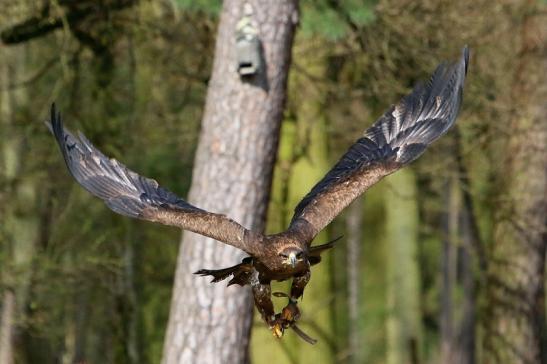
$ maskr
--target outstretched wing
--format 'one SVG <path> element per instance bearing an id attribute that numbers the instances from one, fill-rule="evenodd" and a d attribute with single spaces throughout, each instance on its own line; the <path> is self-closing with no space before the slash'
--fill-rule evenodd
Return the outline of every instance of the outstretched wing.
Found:
<path id="1" fill-rule="evenodd" d="M 92 145 L 90 141 L 81 133 L 76 137 L 63 126 L 60 114 L 55 111 L 55 105 L 51 107 L 51 120 L 49 126 L 57 141 L 67 166 L 72 175 L 87 191 L 103 200 L 109 208 L 118 213 L 127 216 L 174 226 L 216 239 L 252 254 L 259 248 L 253 243 L 256 239 L 250 239 L 250 232 L 239 224 L 223 215 L 211 213 L 196 207 L 185 201 L 166 189 L 159 186 L 156 181 L 139 175 L 114 159 L 108 158 Z"/>
<path id="2" fill-rule="evenodd" d="M 420 156 L 431 143 L 445 133 L 454 123 L 461 104 L 464 81 L 467 70 L 469 54 L 465 46 L 461 59 L 456 63 L 439 65 L 428 83 L 416 86 L 412 92 L 401 100 L 397 105 L 393 106 L 366 131 L 363 137 L 357 140 L 330 171 L 312 189 L 297 206 L 289 230 L 310 243 L 317 233 L 325 227 L 348 205 L 356 198 L 381 179 L 410 163 Z"/>

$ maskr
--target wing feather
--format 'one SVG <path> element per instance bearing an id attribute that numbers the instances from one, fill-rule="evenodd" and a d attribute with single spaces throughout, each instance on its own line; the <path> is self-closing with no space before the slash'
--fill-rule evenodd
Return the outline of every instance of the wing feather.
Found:
<path id="1" fill-rule="evenodd" d="M 447 132 L 454 123 L 461 105 L 464 81 L 466 75 L 469 58 L 468 48 L 464 47 L 460 61 L 453 64 L 444 63 L 438 66 L 427 84 L 419 84 L 397 104 L 393 106 L 366 131 L 363 137 L 357 140 L 334 166 L 312 189 L 296 207 L 289 229 L 310 243 L 317 233 L 325 227 L 348 205 L 356 198 L 384 177 L 403 167 L 418 158 L 432 142 Z"/>
<path id="2" fill-rule="evenodd" d="M 255 254 L 258 248 L 254 243 L 258 239 L 250 239 L 257 234 L 252 233 L 236 222 L 223 215 L 208 212 L 192 205 L 158 184 L 155 180 L 144 177 L 132 171 L 115 159 L 108 158 L 102 153 L 80 132 L 77 137 L 68 130 L 64 128 L 60 114 L 55 111 L 55 105 L 51 107 L 51 118 L 49 126 L 57 141 L 69 171 L 79 184 L 96 197 L 102 199 L 109 208 L 115 212 L 128 217 L 137 218 L 174 226 L 213 238 L 243 250 L 250 254 Z"/>

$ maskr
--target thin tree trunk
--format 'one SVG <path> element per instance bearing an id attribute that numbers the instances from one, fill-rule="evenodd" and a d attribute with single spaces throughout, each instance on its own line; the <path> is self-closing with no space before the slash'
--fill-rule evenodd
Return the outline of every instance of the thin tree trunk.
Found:
<path id="1" fill-rule="evenodd" d="M 348 235 L 347 242 L 347 283 L 348 297 L 347 301 L 348 315 L 348 341 L 349 363 L 362 363 L 363 359 L 361 355 L 362 351 L 361 349 L 362 343 L 359 315 L 363 304 L 360 289 L 362 282 L 362 273 L 361 246 L 363 239 L 362 229 L 363 213 L 363 199 L 360 198 L 353 202 L 349 209 L 346 222 Z"/>
<path id="2" fill-rule="evenodd" d="M 142 341 L 141 324 L 141 315 L 139 283 L 139 264 L 140 238 L 134 230 L 132 224 L 128 224 L 126 228 L 127 230 L 127 237 L 124 249 L 124 261 L 125 273 L 123 277 L 124 291 L 125 292 L 127 309 L 127 320 L 124 321 L 126 336 L 126 348 L 127 362 L 133 364 L 137 364 L 145 362 L 141 345 Z M 134 125 L 136 117 L 135 113 L 137 108 L 136 101 L 136 57 L 132 34 L 130 32 L 127 36 L 128 65 L 127 66 L 129 71 L 128 106 L 129 110 L 133 110 L 128 116 L 128 125 Z"/>
<path id="3" fill-rule="evenodd" d="M 487 287 L 487 305 L 485 310 L 484 363 L 545 363 L 546 344 L 544 340 L 545 306 L 545 258 L 547 243 L 546 223 L 547 218 L 547 82 L 545 70 L 547 69 L 545 15 L 539 12 L 537 1 L 529 1 L 522 7 L 521 44 L 512 93 L 513 111 L 509 140 L 506 149 L 506 165 L 500 180 L 505 183 L 502 198 L 503 205 L 499 206 L 488 268 Z"/>
<path id="4" fill-rule="evenodd" d="M 459 144 L 460 140 L 458 134 L 448 155 L 455 155 L 459 176 L 454 172 L 447 178 L 443 191 L 444 208 L 442 228 L 443 232 L 443 242 L 440 266 L 441 267 L 442 283 L 440 295 L 440 325 L 441 333 L 440 362 L 447 364 L 474 364 L 475 346 L 475 318 L 476 308 L 473 252 L 478 261 L 482 261 L 484 256 L 478 233 L 478 229 L 472 209 L 472 203 L 471 196 L 468 190 L 469 186 L 467 171 L 463 163 Z M 462 294 L 461 298 L 455 293 L 461 290 Z"/>
<path id="5" fill-rule="evenodd" d="M 247 2 L 239 0 L 226 0 L 223 6 L 218 32 L 212 78 L 210 82 L 199 145 L 197 151 L 189 200 L 201 208 L 226 214 L 248 228 L 263 231 L 272 175 L 277 148 L 280 124 L 283 114 L 292 41 L 298 15 L 297 0 L 270 1 L 256 0 Z M 171 309 L 163 354 L 163 363 L 242 363 L 248 360 L 248 347 L 252 314 L 252 301 L 249 288 L 228 287 L 222 284 L 211 285 L 208 280 L 192 275 L 199 268 L 221 268 L 238 263 L 244 255 L 241 251 L 193 233 L 185 233 L 178 259 Z M 265 69 L 248 82 L 242 82 L 236 70 L 235 30 L 237 22 L 241 19 L 245 2 L 253 7 L 255 21 L 262 44 Z"/>
<path id="6" fill-rule="evenodd" d="M 40 218 L 39 214 L 36 177 L 25 175 L 26 160 L 27 154 L 25 149 L 26 141 L 20 125 L 15 124 L 15 118 L 17 106 L 26 104 L 27 94 L 25 89 L 20 89 L 16 91 L 10 90 L 9 86 L 19 73 L 23 74 L 27 48 L 23 47 L 19 49 L 6 50 L 3 59 L 1 92 L 0 97 L 0 116 L 5 138 L 1 141 L 2 173 L 7 187 L 6 192 L 10 197 L 10 204 L 4 207 L 4 216 L 2 222 L 2 236 L 6 237 L 5 247 L 9 263 L 3 269 L 4 277 L 8 277 L 11 288 L 6 291 L 4 298 L 9 305 L 1 313 L 12 316 L 1 317 L 0 322 L 6 325 L 3 332 L 12 337 L 2 338 L 0 350 L 0 357 L 5 358 L 7 363 L 11 363 L 15 354 L 14 344 L 17 322 L 25 315 L 26 303 L 28 299 L 35 246 L 40 232 Z M 6 327 L 11 324 L 11 328 Z"/>
<path id="7" fill-rule="evenodd" d="M 3 294 L 2 303 L 0 334 L 0 363 L 12 364 L 13 360 L 13 342 L 15 314 L 15 294 L 12 287 L 4 290 Z M 9 92 L 9 84 L 11 80 L 12 72 L 11 64 L 6 60 L 3 66 L 0 70 L 2 83 L 2 92 L 0 100 L 0 121 L 4 130 L 8 130 L 11 126 L 13 103 L 12 96 Z M 2 161 L 3 178 L 6 184 L 13 178 L 15 161 L 17 152 L 13 147 L 11 142 L 6 139 L 2 141 Z M 11 255 L 11 244 L 5 241 L 3 248 L 7 256 Z M 11 273 L 7 267 L 2 267 L 4 280 Z M 3 214 L 7 215 L 9 212 L 7 206 L 2 206 Z M 6 229 L 5 221 L 1 229 Z M 2 235 L 8 235 L 6 230 Z"/>
<path id="8" fill-rule="evenodd" d="M 128 226 L 127 239 L 124 249 L 124 256 L 123 256 L 125 272 L 122 281 L 121 293 L 124 295 L 118 299 L 123 300 L 122 306 L 124 310 L 121 312 L 123 319 L 123 325 L 125 352 L 126 362 L 133 364 L 144 363 L 141 347 L 139 294 L 137 287 L 138 280 L 137 275 L 137 264 L 138 238 L 133 230 L 132 226 Z"/>
<path id="9" fill-rule="evenodd" d="M 2 308 L 0 322 L 0 363 L 11 364 L 13 363 L 13 349 L 12 340 L 14 328 L 15 306 L 15 295 L 13 291 L 8 289 L 4 291 L 2 302 Z"/>
<path id="10" fill-rule="evenodd" d="M 486 268 L 486 257 L 480 236 L 477 218 L 473 209 L 473 201 L 470 189 L 469 173 L 464 162 L 461 150 L 461 141 L 459 130 L 456 130 L 455 150 L 456 160 L 458 166 L 460 199 L 460 234 L 461 244 L 459 248 L 460 270 L 460 278 L 463 294 L 459 319 L 455 355 L 455 363 L 475 364 L 476 317 L 477 309 L 475 274 L 476 271 L 480 283 Z"/>
<path id="11" fill-rule="evenodd" d="M 420 363 L 421 329 L 419 294 L 419 272 L 417 258 L 418 208 L 416 197 L 416 182 L 412 170 L 405 169 L 391 176 L 389 180 L 391 184 L 385 194 L 386 218 L 386 241 L 388 245 L 387 270 L 388 281 L 387 292 L 388 300 L 387 337 L 387 363 L 391 364 L 412 363 Z"/>
<path id="12" fill-rule="evenodd" d="M 453 293 L 457 284 L 456 280 L 457 256 L 459 221 L 459 210 L 460 212 L 458 189 L 455 177 L 453 173 L 448 179 L 445 184 L 443 193 L 445 210 L 443 215 L 443 241 L 441 261 L 442 284 L 441 289 L 441 311 L 440 315 L 441 343 L 441 362 L 446 364 L 457 363 L 456 359 L 457 341 L 455 318 L 455 312 L 458 308 L 454 306 L 454 300 Z"/>
<path id="13" fill-rule="evenodd" d="M 476 238 L 472 234 L 470 215 L 463 206 L 462 215 L 462 224 L 461 229 L 463 244 L 460 257 L 461 261 L 461 281 L 463 293 L 463 298 L 461 306 L 461 313 L 458 327 L 456 347 L 454 355 L 455 363 L 466 364 L 474 364 L 475 360 L 475 344 L 476 304 L 475 284 L 473 254 L 473 245 L 472 241 Z"/>

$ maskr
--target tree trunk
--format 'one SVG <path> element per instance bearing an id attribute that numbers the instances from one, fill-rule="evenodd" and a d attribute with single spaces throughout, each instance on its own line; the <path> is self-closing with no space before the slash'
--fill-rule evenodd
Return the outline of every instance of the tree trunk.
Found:
<path id="1" fill-rule="evenodd" d="M 455 149 L 453 153 L 456 157 L 457 169 L 459 175 L 460 209 L 460 232 L 461 244 L 458 256 L 460 261 L 458 265 L 461 270 L 458 275 L 461 282 L 462 292 L 461 312 L 459 319 L 455 354 L 454 359 L 456 363 L 475 364 L 475 359 L 477 300 L 475 278 L 476 273 L 480 284 L 486 268 L 486 257 L 480 235 L 477 218 L 474 209 L 473 199 L 470 191 L 471 187 L 468 169 L 464 162 L 461 147 L 461 141 L 459 130 L 456 130 L 456 139 L 454 145 Z"/>
<path id="2" fill-rule="evenodd" d="M 499 208 L 490 255 L 488 270 L 484 344 L 484 363 L 545 363 L 545 342 L 543 337 L 545 318 L 545 259 L 547 240 L 546 226 L 547 210 L 547 80 L 544 72 L 547 68 L 545 14 L 540 14 L 537 1 L 530 1 L 522 8 L 521 43 L 512 92 L 512 108 L 510 136 L 506 151 L 506 164 L 500 180 L 505 183 L 503 194 L 499 200 L 504 203 Z"/>
<path id="3" fill-rule="evenodd" d="M 2 308 L 0 322 L 0 363 L 12 364 L 13 360 L 13 342 L 15 314 L 15 294 L 12 287 L 4 290 L 2 300 Z M 11 126 L 13 104 L 12 95 L 9 91 L 9 87 L 13 70 L 11 66 L 10 62 L 6 62 L 0 70 L 2 74 L 0 87 L 2 87 L 2 91 L 0 101 L 0 122 L 3 122 L 2 129 L 8 130 Z M 1 164 L 3 172 L 2 178 L 2 182 L 7 185 L 15 172 L 11 172 L 7 167 L 15 165 L 17 152 L 11 143 L 6 140 L 2 140 L 2 159 Z M 5 262 L 11 261 L 11 245 L 5 242 L 2 247 L 6 256 Z M 2 274 L 4 280 L 11 273 L 8 268 L 4 266 Z M 9 211 L 6 205 L 1 207 L 3 216 L 7 215 Z M 6 229 L 5 221 L 1 230 Z M 2 235 L 7 235 L 7 232 L 2 231 Z M 3 282 L 6 287 L 8 282 Z"/>
<path id="4" fill-rule="evenodd" d="M 4 283 L 8 288 L 4 294 L 4 301 L 7 306 L 3 308 L 0 321 L 3 325 L 1 334 L 5 335 L 0 342 L 0 353 L 1 363 L 12 363 L 16 350 L 14 343 L 17 325 L 24 317 L 29 294 L 31 274 L 36 242 L 39 237 L 40 227 L 40 220 L 38 200 L 37 177 L 25 173 L 29 159 L 26 148 L 28 141 L 21 125 L 16 122 L 18 106 L 23 105 L 27 102 L 27 94 L 25 88 L 15 91 L 10 89 L 10 85 L 18 74 L 24 74 L 24 67 L 27 53 L 27 48 L 18 49 L 6 50 L 2 70 L 2 79 L 0 99 L 0 120 L 5 137 L 1 142 L 1 162 L 0 170 L 6 186 L 5 194 L 10 197 L 10 203 L 2 207 L 3 219 L 0 234 L 5 240 L 4 248 L 9 263 L 2 267 Z"/>
<path id="5" fill-rule="evenodd" d="M 348 297 L 347 301 L 348 317 L 348 343 L 349 363 L 363 363 L 361 346 L 362 342 L 360 323 L 360 309 L 362 305 L 360 288 L 363 280 L 362 274 L 361 247 L 363 240 L 362 221 L 363 223 L 363 198 L 357 198 L 349 208 L 346 219 L 347 235 L 347 285 Z"/>
<path id="6" fill-rule="evenodd" d="M 470 215 L 464 206 L 462 221 L 462 236 L 463 246 L 461 250 L 461 281 L 463 292 L 461 312 L 458 328 L 457 346 L 454 355 L 455 363 L 470 364 L 475 364 L 475 340 L 476 306 L 475 283 L 473 257 L 473 245 L 472 241 L 477 238 L 472 233 Z"/>
<path id="7" fill-rule="evenodd" d="M 12 341 L 14 329 L 15 305 L 15 295 L 12 290 L 5 289 L 3 294 L 2 303 L 2 308 L 0 322 L 0 363 L 11 364 L 13 363 L 13 343 Z"/>
<path id="8" fill-rule="evenodd" d="M 403 169 L 389 178 L 390 184 L 385 194 L 386 218 L 386 241 L 388 245 L 387 270 L 387 296 L 388 300 L 387 335 L 387 363 L 393 364 L 408 363 L 417 364 L 420 360 L 421 326 L 419 294 L 419 272 L 417 258 L 418 208 L 416 197 L 416 183 L 412 169 Z"/>
<path id="9" fill-rule="evenodd" d="M 476 308 L 474 267 L 480 268 L 479 264 L 474 264 L 473 258 L 477 256 L 479 262 L 483 257 L 478 228 L 472 208 L 472 202 L 469 187 L 468 173 L 463 161 L 459 144 L 461 140 L 457 134 L 445 158 L 450 163 L 457 163 L 458 169 L 447 176 L 443 189 L 443 204 L 444 208 L 442 220 L 443 242 L 440 266 L 442 281 L 440 296 L 440 362 L 447 364 L 473 364 L 475 351 L 475 314 Z M 450 160 L 452 156 L 456 156 L 456 160 Z"/>
<path id="10" fill-rule="evenodd" d="M 456 287 L 458 235 L 459 225 L 459 210 L 460 212 L 458 188 L 454 173 L 448 178 L 443 189 L 443 204 L 445 210 L 443 214 L 443 242 L 441 258 L 441 272 L 442 276 L 440 318 L 441 344 L 441 362 L 448 364 L 456 363 L 457 340 L 455 320 L 455 313 L 458 307 L 454 307 L 454 300 L 453 293 Z"/>
<path id="11" fill-rule="evenodd" d="M 190 202 L 204 209 L 225 214 L 253 230 L 263 231 L 272 175 L 286 94 L 286 87 L 293 36 L 298 18 L 297 0 L 274 1 L 256 0 L 246 2 L 254 8 L 253 16 L 263 48 L 264 69 L 253 78 L 243 82 L 237 72 L 235 40 L 236 23 L 241 19 L 245 2 L 240 0 L 226 0 L 223 6 L 218 32 L 213 70 L 208 92 L 200 139 L 195 161 L 192 186 L 189 198 Z M 238 263 L 245 253 L 231 247 L 192 233 L 185 233 L 178 259 L 171 309 L 163 354 L 163 363 L 241 363 L 248 360 L 248 347 L 252 313 L 252 300 L 249 288 L 232 287 L 228 288 L 223 284 L 210 284 L 208 280 L 192 275 L 199 268 L 222 268 Z"/>

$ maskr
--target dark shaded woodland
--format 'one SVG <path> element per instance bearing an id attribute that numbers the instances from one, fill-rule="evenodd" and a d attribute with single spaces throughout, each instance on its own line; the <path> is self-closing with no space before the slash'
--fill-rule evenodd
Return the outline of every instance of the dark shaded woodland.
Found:
<path id="1" fill-rule="evenodd" d="M 219 62 L 233 58 L 231 43 L 246 1 L 136 0 L 0 0 L 0 247 L 0 363 L 176 363 L 195 362 L 312 363 L 547 363 L 547 305 L 545 300 L 547 232 L 547 4 L 541 0 L 486 1 L 326 0 L 249 1 L 254 7 L 268 65 L 277 64 L 279 83 L 243 83 Z M 273 233 L 286 229 L 296 204 L 374 120 L 418 82 L 428 77 L 440 61 L 456 59 L 465 43 L 471 48 L 471 58 L 458 125 L 431 147 L 417 162 L 381 182 L 342 213 L 316 240 L 318 244 L 341 235 L 345 236 L 314 270 L 301 304 L 301 328 L 320 341 L 313 347 L 288 331 L 281 341 L 274 338 L 251 308 L 249 290 L 220 283 L 211 287 L 205 279 L 190 274 L 197 259 L 209 269 L 239 262 L 242 253 L 231 251 L 178 230 L 118 216 L 72 181 L 44 121 L 54 100 L 72 130 L 81 130 L 104 152 L 183 197 L 189 196 L 211 212 L 242 208 L 232 216 L 247 226 Z M 213 320 L 214 331 L 197 331 L 189 322 L 197 307 Z M 222 168 L 204 153 L 216 149 L 240 156 Z M 263 166 L 247 185 L 235 185 L 251 166 Z M 185 356 L 185 349 L 206 345 L 209 355 Z M 281 42 L 267 31 L 292 24 Z M 269 122 L 260 135 L 249 120 Z M 291 22 L 269 22 L 275 9 L 280 20 L 290 16 Z M 230 316 L 215 316 L 219 309 L 231 312 Z M 274 290 L 287 290 L 287 283 L 275 285 Z M 286 302 L 276 299 L 277 310 Z"/>

